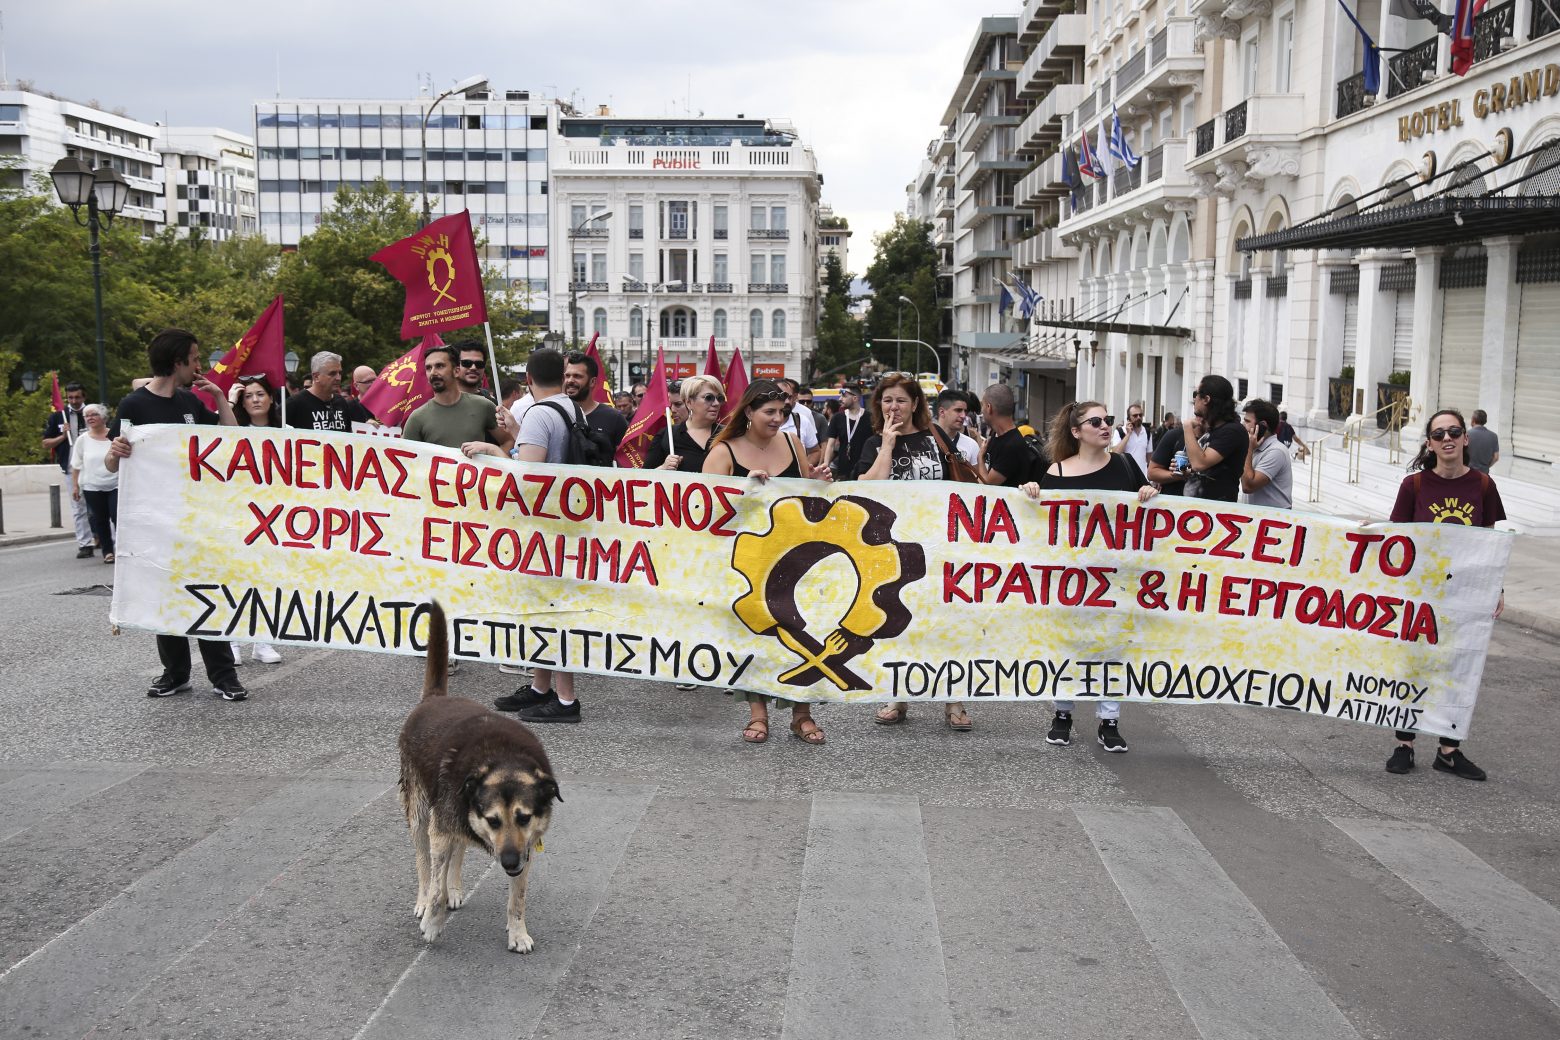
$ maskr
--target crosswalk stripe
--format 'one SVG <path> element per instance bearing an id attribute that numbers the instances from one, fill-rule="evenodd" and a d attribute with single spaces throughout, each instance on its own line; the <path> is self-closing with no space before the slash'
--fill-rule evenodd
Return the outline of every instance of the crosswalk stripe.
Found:
<path id="1" fill-rule="evenodd" d="M 1312 1040 L 1358 1040 L 1358 1033 L 1250 901 L 1174 812 L 1167 808 L 1124 809 L 1082 808 L 1074 810 L 1196 1027 L 1204 1038 L 1268 1038 L 1278 1036 L 1305 1036 Z"/>
<path id="2" fill-rule="evenodd" d="M 383 782 L 306 779 L 291 782 L 185 852 L 148 873 L 103 906 L 0 975 L 0 1020 L 30 1029 L 29 1037 L 80 1036 L 133 998 L 315 843 L 387 789 Z"/>
<path id="3" fill-rule="evenodd" d="M 799 904 L 793 937 L 782 1040 L 813 1040 L 836 1037 L 858 1040 L 898 1040 L 909 1035 L 925 1040 L 954 1037 L 942 946 L 935 910 L 918 799 L 910 797 L 822 793 L 814 794 Z"/>
<path id="4" fill-rule="evenodd" d="M 579 952 L 581 940 L 604 897 L 623 854 L 656 790 L 651 786 L 604 783 L 574 783 L 562 781 L 563 796 L 528 887 L 526 924 L 537 944 L 533 953 L 523 956 L 507 951 L 504 918 L 509 878 L 481 850 L 469 850 L 465 870 L 469 896 L 435 945 L 424 946 L 353 1040 L 393 1040 L 455 1034 L 465 1039 L 528 1037 L 535 1031 L 559 984 Z M 405 928 L 417 928 L 409 910 L 415 894 L 415 884 L 407 888 Z"/>
<path id="5" fill-rule="evenodd" d="M 1365 849 L 1375 859 L 1483 943 L 1497 957 L 1509 964 L 1552 1002 L 1560 1006 L 1560 911 L 1491 867 L 1459 842 L 1431 827 L 1420 823 L 1330 817 L 1331 822 Z"/>
<path id="6" fill-rule="evenodd" d="M 124 782 L 151 768 L 145 764 L 94 763 L 89 765 L 48 768 L 26 773 L 0 784 L 0 842 L 6 841 L 25 831 L 40 818 L 70 807 L 108 788 Z"/>

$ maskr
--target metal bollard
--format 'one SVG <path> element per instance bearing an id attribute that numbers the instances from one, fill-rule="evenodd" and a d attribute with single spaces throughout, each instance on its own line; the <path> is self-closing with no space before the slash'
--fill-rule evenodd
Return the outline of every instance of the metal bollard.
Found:
<path id="1" fill-rule="evenodd" d="M 51 485 L 49 492 L 50 502 L 51 528 L 63 528 L 61 509 L 60 485 Z"/>

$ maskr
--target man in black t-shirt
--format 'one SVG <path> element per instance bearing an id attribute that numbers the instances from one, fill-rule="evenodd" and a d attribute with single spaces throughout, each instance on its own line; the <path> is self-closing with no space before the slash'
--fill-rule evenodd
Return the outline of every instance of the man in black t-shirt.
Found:
<path id="1" fill-rule="evenodd" d="M 117 473 L 123 461 L 132 457 L 132 447 L 126 436 L 127 427 L 163 423 L 237 426 L 232 407 L 222 390 L 199 374 L 201 370 L 200 346 L 193 334 L 181 329 L 168 329 L 155 336 L 147 347 L 152 380 L 122 399 L 111 434 L 113 438 L 105 463 L 106 468 Z M 146 691 L 149 697 L 162 698 L 190 689 L 191 655 L 186 637 L 159 635 L 155 638 L 163 673 Z M 198 645 L 213 693 L 228 701 L 244 701 L 248 692 L 237 679 L 233 650 L 229 641 L 200 639 Z M 193 384 L 218 402 L 218 413 L 211 412 L 189 388 Z"/>
<path id="2" fill-rule="evenodd" d="M 614 408 L 594 401 L 593 395 L 599 376 L 599 367 L 595 358 L 583 352 L 566 354 L 564 372 L 564 393 L 571 398 L 583 413 L 590 428 L 606 434 L 615 452 L 626 434 L 629 422 Z"/>
<path id="3" fill-rule="evenodd" d="M 847 384 L 839 389 L 840 410 L 829 420 L 825 434 L 826 440 L 824 462 L 839 480 L 852 479 L 859 468 L 863 447 L 873 435 L 872 423 L 863 406 L 861 387 L 857 384 Z"/>
<path id="4" fill-rule="evenodd" d="M 1041 471 L 1035 453 L 1018 430 L 1015 422 L 1016 404 L 1013 390 L 1005 384 L 998 383 L 988 387 L 982 398 L 982 415 L 993 434 L 984 444 L 979 475 L 985 484 L 1017 488 L 1030 481 L 1037 479 Z"/>
<path id="5" fill-rule="evenodd" d="M 1185 448 L 1191 473 L 1186 481 L 1184 494 L 1190 497 L 1218 501 L 1237 502 L 1249 438 L 1235 411 L 1233 388 L 1226 378 L 1209 374 L 1201 380 L 1193 397 L 1195 416 L 1184 423 Z"/>
<path id="6" fill-rule="evenodd" d="M 311 360 L 311 377 L 308 387 L 287 400 L 286 422 L 288 426 L 296 428 L 350 433 L 352 422 L 369 422 L 373 417 L 360 402 L 341 396 L 338 392 L 343 376 L 341 355 L 323 351 L 315 354 Z"/>
<path id="7" fill-rule="evenodd" d="M 1184 430 L 1178 425 L 1162 432 L 1156 441 L 1149 462 L 1147 477 L 1159 486 L 1162 494 L 1182 495 L 1187 473 L 1174 467 L 1174 456 L 1184 448 Z"/>

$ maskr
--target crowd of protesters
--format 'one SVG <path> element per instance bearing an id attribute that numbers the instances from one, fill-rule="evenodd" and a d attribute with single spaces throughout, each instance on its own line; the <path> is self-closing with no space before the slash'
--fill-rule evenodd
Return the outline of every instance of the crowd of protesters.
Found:
<path id="1" fill-rule="evenodd" d="M 1155 424 L 1140 401 L 1129 405 L 1122 424 L 1097 401 L 1070 402 L 1052 417 L 1043 437 L 1020 419 L 1011 387 L 993 383 L 980 395 L 947 387 L 932 398 L 914 376 L 890 372 L 870 388 L 846 382 L 825 408 L 817 408 L 812 390 L 790 379 L 754 379 L 732 404 L 719 378 L 700 374 L 667 386 L 666 409 L 671 417 L 644 452 L 644 468 L 767 480 L 943 480 L 1017 488 L 1033 499 L 1050 490 L 1130 492 L 1143 503 L 1160 494 L 1292 509 L 1291 453 L 1302 460 L 1309 450 L 1273 403 L 1257 398 L 1238 405 L 1230 381 L 1214 374 L 1200 380 L 1184 419 L 1169 411 Z M 71 475 L 77 514 L 78 555 L 113 561 L 118 469 L 133 451 L 124 434 L 132 425 L 171 422 L 278 427 L 346 432 L 377 421 L 358 399 L 378 378 L 368 365 L 354 369 L 348 395 L 341 394 L 343 358 L 328 351 L 313 355 L 304 387 L 287 399 L 262 376 L 242 376 L 225 395 L 201 373 L 199 345 L 190 332 L 170 328 L 148 344 L 150 374 L 122 401 L 112 422 L 102 403 L 87 404 L 80 384 L 66 386 L 66 407 L 50 416 L 42 444 Z M 422 364 L 432 396 L 407 418 L 401 436 L 477 455 L 495 455 L 533 464 L 611 464 L 650 388 L 642 382 L 597 401 L 603 375 L 593 354 L 540 349 L 529 357 L 524 377 L 486 386 L 486 355 L 475 343 L 427 348 Z M 1479 443 L 1481 412 L 1472 428 L 1456 410 L 1441 410 L 1427 421 L 1422 447 L 1401 487 L 1390 519 L 1398 523 L 1448 517 L 1488 527 L 1504 518 L 1500 495 L 1486 469 L 1494 449 Z M 519 689 L 494 703 L 531 723 L 578 722 L 583 717 L 571 674 L 538 667 Z M 233 702 L 248 696 L 234 669 L 241 662 L 237 643 L 197 640 L 215 694 Z M 191 649 L 183 637 L 158 636 L 163 673 L 146 692 L 160 698 L 190 689 Z M 752 744 L 768 741 L 770 696 L 730 689 L 750 710 L 741 739 Z M 1127 752 L 1118 703 L 1102 700 L 1097 707 L 1097 741 L 1106 752 Z M 1442 738 L 1433 768 L 1478 781 L 1486 775 L 1465 756 L 1457 741 Z M 823 744 L 826 738 L 808 702 L 788 701 L 791 734 L 806 744 Z M 1072 702 L 1056 701 L 1046 742 L 1066 746 L 1072 738 Z M 1404 774 L 1414 768 L 1414 732 L 1400 732 L 1387 771 Z M 954 732 L 973 728 L 966 702 L 950 700 L 943 719 Z M 895 726 L 909 719 L 908 704 L 887 704 L 872 715 L 879 725 Z M 256 642 L 252 658 L 269 664 L 281 659 L 273 647 Z M 190 390 L 193 386 L 217 402 L 215 411 Z M 503 672 L 527 674 L 526 668 L 504 665 Z"/>

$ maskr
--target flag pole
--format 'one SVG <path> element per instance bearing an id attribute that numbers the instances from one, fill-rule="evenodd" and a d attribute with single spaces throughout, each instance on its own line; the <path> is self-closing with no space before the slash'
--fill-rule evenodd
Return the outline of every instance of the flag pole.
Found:
<path id="1" fill-rule="evenodd" d="M 484 321 L 483 325 L 487 350 L 493 378 L 493 390 L 495 403 L 500 402 L 501 386 L 491 330 L 490 322 Z"/>

